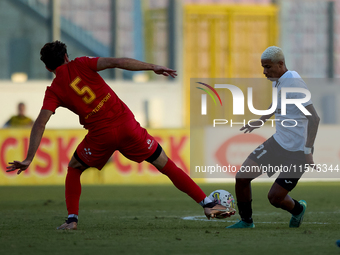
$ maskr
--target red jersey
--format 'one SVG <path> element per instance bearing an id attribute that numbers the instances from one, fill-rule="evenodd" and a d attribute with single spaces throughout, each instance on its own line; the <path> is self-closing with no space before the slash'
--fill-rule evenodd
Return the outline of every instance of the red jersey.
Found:
<path id="1" fill-rule="evenodd" d="M 50 110 L 54 112 L 59 106 L 67 108 L 79 116 L 79 121 L 86 129 L 93 130 L 103 129 L 109 126 L 112 127 L 118 126 L 127 121 L 134 118 L 133 114 L 130 110 L 119 98 L 114 92 L 105 82 L 97 72 L 97 64 L 98 58 L 81 57 L 60 66 L 56 70 L 56 76 L 51 85 L 46 90 L 42 109 Z"/>

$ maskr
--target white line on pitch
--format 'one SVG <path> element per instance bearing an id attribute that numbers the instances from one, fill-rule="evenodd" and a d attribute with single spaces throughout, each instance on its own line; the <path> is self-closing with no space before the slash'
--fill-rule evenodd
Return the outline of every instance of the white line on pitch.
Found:
<path id="1" fill-rule="evenodd" d="M 204 217 L 206 216 L 189 216 L 185 217 L 182 217 L 183 220 L 191 220 L 204 221 L 208 221 L 225 222 L 232 223 L 239 222 L 236 220 L 231 220 L 217 219 L 213 219 L 209 220 Z M 303 224 L 321 225 L 336 224 L 340 224 L 340 223 L 336 223 L 318 222 L 303 222 Z M 285 224 L 288 222 L 256 222 L 254 223 L 265 224 Z"/>

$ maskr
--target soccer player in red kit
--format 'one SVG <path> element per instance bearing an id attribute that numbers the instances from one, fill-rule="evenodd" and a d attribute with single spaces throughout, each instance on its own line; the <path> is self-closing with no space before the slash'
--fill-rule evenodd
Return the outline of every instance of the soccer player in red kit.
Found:
<path id="1" fill-rule="evenodd" d="M 31 130 L 29 147 L 26 159 L 22 162 L 16 161 L 10 162 L 7 168 L 7 172 L 18 170 L 17 175 L 27 169 L 32 161 L 38 148 L 48 121 L 58 107 L 65 107 L 79 116 L 80 123 L 87 129 L 88 133 L 79 145 L 69 163 L 65 184 L 65 192 L 68 220 L 57 229 L 77 229 L 79 205 L 81 190 L 80 177 L 83 171 L 92 166 L 101 170 L 115 150 L 119 150 L 125 157 L 136 162 L 146 161 L 152 164 L 162 173 L 168 176 L 175 186 L 180 190 L 186 193 L 204 208 L 204 212 L 207 217 L 227 217 L 235 212 L 226 212 L 226 207 L 217 204 L 210 200 L 194 181 L 168 158 L 162 148 L 152 136 L 136 121 L 132 112 L 119 98 L 115 93 L 105 82 L 97 72 L 110 68 L 119 68 L 132 71 L 150 70 L 160 75 L 176 77 L 176 71 L 168 68 L 127 58 L 80 57 L 72 61 L 69 60 L 65 44 L 59 41 L 55 41 L 44 45 L 40 53 L 41 59 L 45 64 L 47 69 L 56 75 L 51 86 L 46 89 L 44 101 L 40 113 Z"/>

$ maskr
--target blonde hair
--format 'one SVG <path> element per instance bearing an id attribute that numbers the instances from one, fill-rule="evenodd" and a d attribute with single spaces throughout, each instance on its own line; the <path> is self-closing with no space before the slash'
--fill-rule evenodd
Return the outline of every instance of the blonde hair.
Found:
<path id="1" fill-rule="evenodd" d="M 263 52 L 261 56 L 261 60 L 267 59 L 273 61 L 271 62 L 276 63 L 280 61 L 284 61 L 284 55 L 282 49 L 276 46 L 270 46 Z"/>

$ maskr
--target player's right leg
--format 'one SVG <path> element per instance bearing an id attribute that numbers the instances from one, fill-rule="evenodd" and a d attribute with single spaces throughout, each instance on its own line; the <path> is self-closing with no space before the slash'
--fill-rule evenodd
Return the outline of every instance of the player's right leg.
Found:
<path id="1" fill-rule="evenodd" d="M 228 209 L 222 205 L 217 205 L 211 201 L 201 189 L 182 169 L 178 168 L 172 160 L 168 158 L 162 148 L 155 139 L 148 133 L 146 129 L 142 128 L 138 122 L 134 120 L 132 120 L 116 128 L 119 135 L 118 150 L 127 158 L 138 163 L 146 161 L 154 165 L 158 170 L 169 178 L 177 188 L 188 195 L 203 207 L 208 218 L 212 218 L 223 215 L 227 217 L 233 214 L 224 210 Z M 129 144 L 125 142 L 129 140 Z"/>
<path id="2" fill-rule="evenodd" d="M 271 137 L 259 146 L 250 154 L 241 167 L 236 176 L 236 187 L 235 185 L 237 204 L 238 208 L 241 219 L 241 221 L 226 228 L 253 228 L 254 226 L 252 216 L 252 208 L 251 181 L 259 176 L 263 173 L 267 173 L 269 177 L 275 173 L 274 168 L 275 165 L 280 164 L 279 160 L 276 154 L 274 153 L 276 149 L 275 144 L 276 146 L 275 138 Z"/>
<path id="3" fill-rule="evenodd" d="M 248 157 L 245 161 L 240 169 L 237 173 L 235 179 L 236 177 L 236 182 L 235 187 L 236 195 L 238 210 L 241 220 L 233 225 L 226 227 L 229 228 L 254 228 L 255 226 L 253 222 L 252 215 L 252 207 L 251 203 L 252 203 L 251 181 L 261 175 L 262 173 L 257 163 Z"/>
<path id="4" fill-rule="evenodd" d="M 230 212 L 226 210 L 227 208 L 221 205 L 219 205 L 210 200 L 197 184 L 181 169 L 175 165 L 175 163 L 169 158 L 167 156 L 161 146 L 159 144 L 155 152 L 146 161 L 150 163 L 155 166 L 158 170 L 169 178 L 177 188 L 188 195 L 194 200 L 201 205 L 204 209 L 205 214 L 208 219 L 217 217 L 219 218 L 228 217 L 234 214 L 236 212 Z"/>

